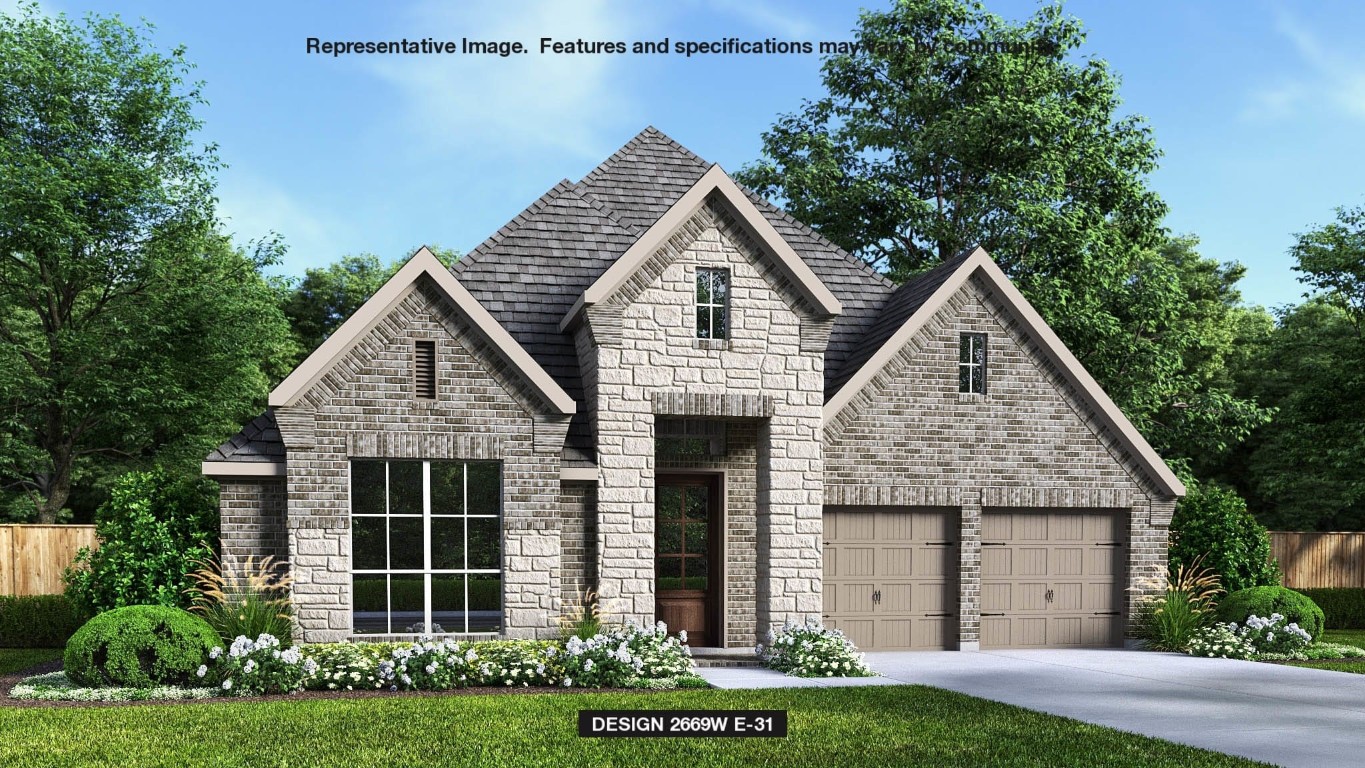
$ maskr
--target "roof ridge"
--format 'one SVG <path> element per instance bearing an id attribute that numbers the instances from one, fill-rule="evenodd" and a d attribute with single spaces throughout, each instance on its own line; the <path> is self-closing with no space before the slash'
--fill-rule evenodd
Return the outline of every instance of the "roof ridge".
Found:
<path id="1" fill-rule="evenodd" d="M 574 183 L 564 177 L 552 187 L 482 242 L 459 259 L 450 268 L 451 273 L 458 277 L 472 264 L 476 263 L 501 241 L 524 224 L 529 218 L 542 210 L 566 191 L 572 191 Z"/>
<path id="2" fill-rule="evenodd" d="M 711 164 L 675 140 L 652 125 L 648 125 L 597 166 L 579 181 L 583 184 L 590 184 L 603 176 L 618 162 L 623 159 L 631 151 L 643 145 L 648 140 L 653 139 L 679 150 L 685 157 L 708 169 Z"/>

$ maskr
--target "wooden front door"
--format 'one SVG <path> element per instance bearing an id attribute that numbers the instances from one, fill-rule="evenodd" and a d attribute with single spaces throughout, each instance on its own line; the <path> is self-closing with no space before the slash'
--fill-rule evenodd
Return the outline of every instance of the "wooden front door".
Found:
<path id="1" fill-rule="evenodd" d="M 719 644 L 720 561 L 719 540 L 720 495 L 718 477 L 705 475 L 660 475 L 656 482 L 655 552 L 656 588 L 656 617 L 667 624 L 671 634 L 686 629 L 689 645 L 706 647 Z"/>

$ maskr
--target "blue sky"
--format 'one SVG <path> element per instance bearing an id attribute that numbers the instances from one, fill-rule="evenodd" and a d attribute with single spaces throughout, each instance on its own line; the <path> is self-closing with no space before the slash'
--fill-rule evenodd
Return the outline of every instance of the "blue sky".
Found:
<path id="1" fill-rule="evenodd" d="M 291 246 L 282 270 L 293 275 L 348 253 L 369 252 L 396 259 L 424 242 L 468 251 L 563 177 L 577 179 L 649 123 L 731 171 L 759 156 L 760 134 L 780 114 L 821 93 L 818 56 L 493 56 L 307 56 L 305 38 L 377 40 L 409 38 L 520 40 L 531 46 L 541 37 L 622 40 L 753 38 L 836 40 L 849 38 L 861 3 L 760 0 L 676 0 L 672 2 L 538 0 L 362 3 L 312 2 L 227 4 L 81 0 L 43 0 L 42 8 L 77 15 L 90 11 L 152 21 L 162 45 L 185 44 L 206 85 L 205 134 L 229 166 L 220 176 L 221 213 L 242 241 L 277 230 Z M 1243 291 L 1247 301 L 1272 306 L 1297 301 L 1301 293 L 1286 252 L 1294 233 L 1330 219 L 1335 206 L 1365 204 L 1365 52 L 1359 44 L 1365 6 L 1343 2 L 1303 3 L 1073 0 L 1065 6 L 1091 30 L 1085 53 L 1109 60 L 1123 80 L 1124 111 L 1146 116 L 1166 157 L 1150 181 L 1170 205 L 1169 227 L 1200 236 L 1205 255 L 1248 265 Z M 1017 19 L 1031 14 L 1033 2 L 987 0 L 991 11 Z"/>

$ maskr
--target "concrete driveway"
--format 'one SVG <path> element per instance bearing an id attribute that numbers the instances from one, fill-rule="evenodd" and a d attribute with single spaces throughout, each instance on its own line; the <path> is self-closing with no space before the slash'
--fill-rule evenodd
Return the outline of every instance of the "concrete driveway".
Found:
<path id="1" fill-rule="evenodd" d="M 698 669 L 711 684 L 721 688 L 811 687 L 909 683 L 932 686 L 1123 730 L 1276 764 L 1316 768 L 1365 766 L 1365 675 L 1277 665 L 1128 650 L 1041 650 L 1033 651 L 941 652 L 886 652 L 866 654 L 870 665 L 883 677 L 807 679 L 793 678 L 763 668 Z"/>
<path id="2" fill-rule="evenodd" d="M 890 681 L 928 685 L 1137 733 L 1281 765 L 1315 767 L 1365 765 L 1365 675 L 1218 659 L 1199 659 L 1183 655 L 1121 650 L 868 653 L 869 664 Z"/>

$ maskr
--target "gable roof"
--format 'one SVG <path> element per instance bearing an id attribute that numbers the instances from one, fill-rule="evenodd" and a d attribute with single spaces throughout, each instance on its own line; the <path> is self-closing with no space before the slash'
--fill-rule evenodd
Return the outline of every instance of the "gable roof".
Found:
<path id="1" fill-rule="evenodd" d="M 389 280 L 270 393 L 269 404 L 273 407 L 289 406 L 295 403 L 371 330 L 382 320 L 420 277 L 427 276 L 471 324 L 487 337 L 538 396 L 551 408 L 565 415 L 574 414 L 577 404 L 490 314 L 424 245 Z"/>
<path id="2" fill-rule="evenodd" d="M 842 314 L 842 305 L 744 193 L 719 165 L 712 165 L 677 201 L 662 213 L 649 228 L 584 291 L 559 323 L 559 331 L 567 330 L 583 308 L 604 301 L 616 292 L 667 240 L 673 233 L 710 199 L 723 203 L 750 232 L 815 309 L 826 315 Z"/>
<path id="3" fill-rule="evenodd" d="M 838 390 L 829 395 L 824 409 L 825 423 L 831 423 L 839 413 L 899 352 L 937 311 L 974 275 L 985 281 L 1046 356 L 1096 414 L 1098 420 L 1115 434 L 1119 442 L 1158 486 L 1169 495 L 1184 496 L 1183 484 L 984 250 L 978 247 L 969 254 L 956 257 L 898 290 L 870 331 L 882 340 L 875 345 L 870 337 L 867 347 L 870 351 L 856 367 L 851 366 Z M 894 318 L 904 315 L 904 320 L 897 325 Z"/>

